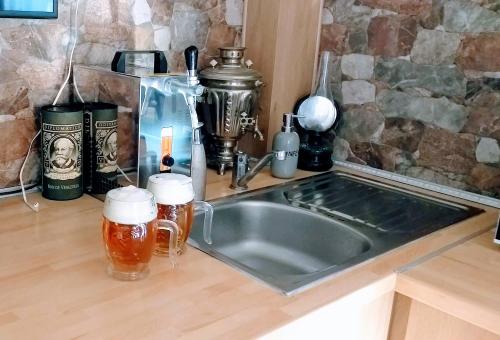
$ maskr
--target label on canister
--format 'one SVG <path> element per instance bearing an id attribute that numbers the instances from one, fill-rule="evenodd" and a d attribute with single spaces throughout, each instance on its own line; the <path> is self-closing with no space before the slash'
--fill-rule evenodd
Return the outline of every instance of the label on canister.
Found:
<path id="1" fill-rule="evenodd" d="M 83 192 L 82 179 L 82 160 L 83 114 L 82 110 L 71 106 L 49 106 L 42 109 L 42 168 L 43 172 L 42 179 L 42 192 L 43 196 L 49 199 L 60 200 L 66 200 L 76 198 L 81 196 Z"/>
<path id="2" fill-rule="evenodd" d="M 85 148 L 84 153 L 84 181 L 87 192 L 98 194 L 103 194 L 117 186 L 117 177 L 116 177 L 118 166 L 117 162 L 118 158 L 117 109 L 117 105 L 105 103 L 98 102 L 86 104 L 84 115 L 85 122 L 84 131 Z"/>
<path id="3" fill-rule="evenodd" d="M 97 166 L 96 171 L 102 173 L 116 173 L 117 169 L 117 122 L 116 119 L 109 121 L 95 121 L 95 157 L 97 161 Z"/>

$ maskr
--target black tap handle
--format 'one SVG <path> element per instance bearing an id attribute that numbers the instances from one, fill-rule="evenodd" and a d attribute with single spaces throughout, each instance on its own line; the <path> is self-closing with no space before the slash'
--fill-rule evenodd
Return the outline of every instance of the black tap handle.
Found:
<path id="1" fill-rule="evenodd" d="M 198 51 L 197 47 L 193 46 L 189 46 L 184 52 L 187 69 L 189 71 L 195 71 L 197 70 L 198 56 Z"/>

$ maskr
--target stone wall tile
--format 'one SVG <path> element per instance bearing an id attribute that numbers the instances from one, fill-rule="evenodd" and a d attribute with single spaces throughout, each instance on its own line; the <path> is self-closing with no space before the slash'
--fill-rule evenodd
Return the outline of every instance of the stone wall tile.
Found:
<path id="1" fill-rule="evenodd" d="M 469 32 L 474 33 L 494 31 L 500 31 L 500 14 L 496 13 L 467 0 L 453 0 L 444 3 L 443 16 L 443 26 L 447 32 Z"/>
<path id="2" fill-rule="evenodd" d="M 455 66 L 427 65 L 418 65 L 402 59 L 381 59 L 375 67 L 375 79 L 386 82 L 393 88 L 409 88 L 420 87 L 433 92 L 434 94 L 455 97 L 465 97 L 467 84 L 465 76 Z"/>
<path id="3" fill-rule="evenodd" d="M 132 14 L 132 18 L 135 25 L 138 26 L 146 23 L 150 23 L 152 19 L 152 14 L 151 9 L 147 1 L 145 0 L 134 0 L 134 1 L 131 12 Z"/>
<path id="4" fill-rule="evenodd" d="M 146 22 L 134 28 L 134 48 L 138 50 L 152 50 L 155 48 L 154 37 L 154 31 L 153 26 L 150 22 Z M 138 60 L 145 60 L 143 59 L 151 56 L 136 56 L 135 59 Z"/>
<path id="5" fill-rule="evenodd" d="M 405 151 L 413 153 L 418 150 L 418 146 L 421 140 L 425 127 L 423 123 L 417 120 L 400 118 L 387 118 L 385 121 L 385 128 L 381 136 L 382 143 L 385 144 L 400 148 Z"/>
<path id="6" fill-rule="evenodd" d="M 189 6 L 177 2 L 174 6 L 173 15 L 171 20 L 172 48 L 175 52 L 181 52 L 190 45 L 195 45 L 200 49 L 204 49 L 207 39 L 209 24 L 208 14 Z M 196 30 L 192 29 L 197 26 Z"/>
<path id="7" fill-rule="evenodd" d="M 482 89 L 471 97 L 466 100 L 466 105 L 473 107 L 490 107 L 491 109 L 500 110 L 500 92 L 496 91 L 493 91 L 489 89 Z"/>
<path id="8" fill-rule="evenodd" d="M 342 82 L 342 100 L 344 105 L 352 104 L 361 105 L 367 103 L 371 103 L 375 101 L 375 86 L 367 81 L 361 80 L 354 80 L 352 81 L 346 81 Z"/>
<path id="9" fill-rule="evenodd" d="M 86 43 L 88 42 L 77 45 L 74 54 L 75 63 L 85 64 L 90 65 L 100 65 L 108 67 L 110 66 L 117 48 L 105 44 L 99 43 Z M 128 42 L 125 47 L 130 46 Z"/>
<path id="10" fill-rule="evenodd" d="M 347 27 L 344 25 L 334 23 L 329 25 L 322 25 L 321 33 L 320 50 L 323 51 L 331 51 L 337 55 L 342 55 L 346 48 L 347 31 Z"/>
<path id="11" fill-rule="evenodd" d="M 131 35 L 135 33 L 135 28 L 129 25 L 122 24 L 118 23 L 111 23 L 111 24 L 104 26 L 93 25 L 85 28 L 85 32 L 81 35 L 81 40 L 90 43 L 95 43 L 104 44 L 111 47 L 115 47 L 117 49 L 121 49 L 128 44 Z"/>
<path id="12" fill-rule="evenodd" d="M 242 26 L 243 24 L 243 12 L 244 4 L 243 0 L 226 0 L 226 4 L 225 19 L 226 23 L 231 26 Z"/>
<path id="13" fill-rule="evenodd" d="M 468 174 L 476 164 L 475 152 L 477 143 L 475 135 L 469 134 L 457 134 L 444 129 L 438 128 L 427 127 L 424 131 L 419 147 L 419 157 L 417 160 L 417 165 L 427 167 L 433 167 L 459 174 Z"/>
<path id="14" fill-rule="evenodd" d="M 36 133 L 35 119 L 15 119 L 17 120 L 8 121 L 0 124 L 0 145 L 5 146 L 0 149 L 0 162 L 6 162 L 15 160 L 24 157 L 28 149 L 29 144 L 32 138 Z"/>
<path id="15" fill-rule="evenodd" d="M 444 97 L 438 98 L 415 97 L 398 91 L 388 90 L 383 90 L 377 97 L 377 104 L 384 115 L 389 118 L 404 118 L 417 120 L 437 126 L 453 132 L 457 132 L 461 131 L 467 121 L 468 113 L 465 107 L 454 103 Z"/>
<path id="16" fill-rule="evenodd" d="M 22 26 L 2 30 L 1 32 L 2 41 L 4 46 L 2 50 L 16 50 L 16 54 L 15 59 L 23 61 L 29 57 L 33 57 L 41 59 L 47 59 L 47 54 L 44 48 L 40 48 L 41 41 L 37 33 L 33 29 L 31 25 L 23 24 Z"/>
<path id="17" fill-rule="evenodd" d="M 456 63 L 463 69 L 485 71 L 494 71 L 492 72 L 500 71 L 500 58 L 497 57 L 500 55 L 500 32 L 495 33 L 484 33 L 477 35 L 468 35 L 463 39 L 457 54 Z"/>
<path id="18" fill-rule="evenodd" d="M 218 0 L 185 0 L 181 1 L 175 0 L 180 3 L 181 2 L 198 10 L 202 11 L 206 11 L 212 9 L 218 5 Z M 225 7 L 225 3 L 224 1 L 224 5 Z"/>
<path id="19" fill-rule="evenodd" d="M 441 64 L 449 65 L 453 64 L 456 56 L 456 53 L 460 43 L 460 38 L 459 34 L 443 32 L 444 31 L 422 29 L 418 33 L 417 38 L 411 52 L 411 61 L 420 64 L 432 64 L 436 65 Z"/>
<path id="20" fill-rule="evenodd" d="M 322 11 L 321 24 L 324 25 L 330 25 L 334 23 L 334 19 L 332 11 L 325 5 L 327 4 L 325 4 Z"/>
<path id="21" fill-rule="evenodd" d="M 96 26 L 105 26 L 113 22 L 113 13 L 112 6 L 109 0 L 101 0 L 97 1 L 85 1 L 84 4 L 85 8 L 83 10 L 84 16 L 83 23 L 85 27 Z"/>
<path id="22" fill-rule="evenodd" d="M 152 14 L 152 18 L 151 20 L 153 24 L 158 25 L 169 25 L 173 12 L 174 0 L 149 0 L 148 2 L 151 9 Z"/>
<path id="23" fill-rule="evenodd" d="M 206 46 L 206 52 L 207 56 L 214 58 L 219 57 L 219 48 L 226 46 L 233 46 L 234 44 L 237 32 L 235 28 L 221 23 L 217 23 L 210 27 L 207 41 Z"/>
<path id="24" fill-rule="evenodd" d="M 473 190 L 472 187 L 465 183 L 467 176 L 462 176 L 436 169 L 434 170 L 423 167 L 415 166 L 414 167 L 410 167 L 401 173 L 404 175 L 428 181 L 442 185 L 449 186 L 457 189 L 464 190 Z"/>
<path id="25" fill-rule="evenodd" d="M 496 194 L 500 194 L 500 168 L 486 165 L 482 164 L 477 164 L 472 170 L 469 178 L 468 183 L 486 192 L 495 192 Z"/>
<path id="26" fill-rule="evenodd" d="M 29 90 L 26 83 L 21 80 L 18 81 L 0 84 L 0 115 L 15 115 L 19 112 L 25 109 L 30 108 L 30 103 L 28 95 Z"/>
<path id="27" fill-rule="evenodd" d="M 410 15 L 424 15 L 430 12 L 432 8 L 432 0 L 357 0 L 357 3 L 363 5 L 375 8 L 380 8 L 390 10 L 398 13 Z"/>
<path id="28" fill-rule="evenodd" d="M 349 142 L 348 142 L 342 138 L 338 137 L 333 140 L 333 155 L 335 160 L 347 161 L 363 165 L 367 164 L 365 161 L 355 155 L 351 149 Z"/>
<path id="29" fill-rule="evenodd" d="M 483 137 L 480 139 L 476 149 L 476 158 L 477 162 L 493 164 L 500 163 L 500 147 L 498 142 L 496 139 Z"/>
<path id="30" fill-rule="evenodd" d="M 338 131 L 338 135 L 351 143 L 362 142 L 378 142 L 384 129 L 385 117 L 380 113 L 375 105 L 371 104 L 368 104 L 363 106 L 349 109 L 344 112 L 343 115 L 342 125 Z"/>
<path id="31" fill-rule="evenodd" d="M 373 56 L 358 54 L 351 54 L 342 56 L 341 61 L 341 69 L 343 74 L 353 79 L 361 79 L 368 80 L 372 78 L 374 70 L 374 58 Z"/>
<path id="32" fill-rule="evenodd" d="M 170 27 L 160 26 L 159 27 L 155 27 L 154 32 L 154 41 L 155 47 L 156 49 L 165 51 L 170 49 L 171 38 Z"/>
<path id="33" fill-rule="evenodd" d="M 377 16 L 372 19 L 368 27 L 368 47 L 371 54 L 379 56 L 390 57 L 394 57 L 408 55 L 410 52 L 417 35 L 417 21 L 412 17 L 390 16 Z"/>
<path id="34" fill-rule="evenodd" d="M 20 186 L 19 177 L 19 173 L 21 168 L 24 161 L 24 155 L 17 159 L 4 161 L 0 160 L 0 183 L 2 187 Z M 38 178 L 40 173 L 40 160 L 38 152 L 36 149 L 31 152 L 27 162 L 25 168 L 23 175 L 24 185 L 33 184 L 37 183 Z"/>
<path id="35" fill-rule="evenodd" d="M 42 89 L 51 89 L 60 86 L 63 80 L 65 72 L 64 65 L 65 67 L 65 59 L 57 59 L 51 62 L 44 60 L 30 57 L 27 61 L 18 68 L 17 72 L 20 77 L 26 80 L 31 88 Z"/>
<path id="36" fill-rule="evenodd" d="M 429 29 L 434 29 L 442 24 L 442 15 L 444 3 L 449 0 L 432 0 L 432 7 L 430 11 L 420 16 L 420 23 L 424 28 Z"/>
<path id="37" fill-rule="evenodd" d="M 361 16 L 356 16 L 344 24 L 348 27 L 348 48 L 347 50 L 351 53 L 360 53 L 364 54 L 368 52 L 368 40 L 369 42 L 368 30 L 370 23 L 370 16 L 363 15 Z"/>
<path id="38" fill-rule="evenodd" d="M 16 116 L 15 115 L 3 114 L 4 115 L 0 115 L 0 123 L 2 123 L 10 121 L 16 120 Z"/>
<path id="39" fill-rule="evenodd" d="M 463 128 L 463 132 L 470 133 L 480 136 L 493 138 L 499 140 L 500 140 L 500 108 L 496 107 L 475 107 L 470 109 L 470 114 L 466 123 Z"/>
<path id="40" fill-rule="evenodd" d="M 406 167 L 412 161 L 407 158 L 410 156 L 399 149 L 389 145 L 380 144 L 374 143 L 364 142 L 362 143 L 358 143 L 351 145 L 354 154 L 368 165 L 380 169 L 394 172 L 398 170 L 402 167 Z"/>

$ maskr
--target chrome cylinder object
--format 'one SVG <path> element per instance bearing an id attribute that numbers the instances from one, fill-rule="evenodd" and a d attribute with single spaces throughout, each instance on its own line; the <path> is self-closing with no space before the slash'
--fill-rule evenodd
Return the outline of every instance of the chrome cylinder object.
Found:
<path id="1" fill-rule="evenodd" d="M 210 135 L 214 145 L 209 150 L 214 150 L 214 154 L 210 155 L 215 161 L 219 174 L 223 174 L 226 168 L 233 166 L 233 156 L 239 140 L 244 133 L 251 132 L 260 135 L 257 124 L 257 114 L 254 112 L 259 95 L 260 89 L 263 84 L 261 75 L 249 67 L 253 64 L 249 59 L 243 64 L 244 48 L 236 47 L 220 48 L 220 56 L 221 64 L 214 60 L 209 63 L 213 66 L 200 72 L 199 77 L 201 84 L 206 87 L 203 99 L 204 103 L 210 108 L 204 112 L 202 119 L 206 129 Z"/>

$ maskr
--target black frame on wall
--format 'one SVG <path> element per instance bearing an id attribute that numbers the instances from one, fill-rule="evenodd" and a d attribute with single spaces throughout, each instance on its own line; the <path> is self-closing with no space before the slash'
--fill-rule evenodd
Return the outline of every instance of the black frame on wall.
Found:
<path id="1" fill-rule="evenodd" d="M 45 0 L 48 1 L 52 1 L 53 5 L 53 12 L 33 11 L 29 11 L 9 10 L 0 10 L 0 17 L 7 18 L 31 18 L 50 19 L 54 19 L 58 17 L 58 0 Z"/>

